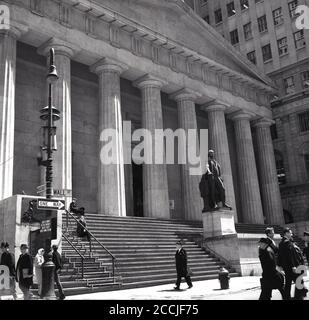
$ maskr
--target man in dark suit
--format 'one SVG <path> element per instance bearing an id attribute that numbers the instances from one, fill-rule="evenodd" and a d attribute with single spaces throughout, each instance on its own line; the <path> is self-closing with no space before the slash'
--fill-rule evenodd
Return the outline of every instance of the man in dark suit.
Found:
<path id="1" fill-rule="evenodd" d="M 77 199 L 75 198 L 73 198 L 69 208 L 71 213 L 72 213 L 82 216 L 85 214 L 85 209 L 84 207 L 80 207 L 80 209 L 77 205 Z"/>
<path id="2" fill-rule="evenodd" d="M 175 256 L 176 264 L 177 277 L 176 286 L 173 288 L 176 290 L 180 290 L 180 285 L 182 277 L 184 277 L 188 285 L 189 289 L 193 287 L 191 279 L 189 273 L 188 275 L 187 258 L 187 254 L 185 250 L 181 241 L 176 242 L 176 252 Z"/>
<path id="3" fill-rule="evenodd" d="M 65 297 L 63 290 L 62 284 L 61 284 L 59 276 L 62 268 L 62 260 L 61 256 L 58 251 L 58 247 L 57 245 L 53 245 L 52 248 L 53 251 L 52 256 L 52 261 L 55 265 L 54 276 L 54 280 L 56 283 L 59 293 L 59 299 L 64 301 Z"/>
<path id="4" fill-rule="evenodd" d="M 259 242 L 259 258 L 261 263 L 262 271 L 263 269 L 261 281 L 261 294 L 259 300 L 270 300 L 272 295 L 272 289 L 278 289 L 281 294 L 283 299 L 285 299 L 284 284 L 284 275 L 277 270 L 276 265 L 276 261 L 275 252 L 273 248 L 272 240 L 268 238 L 261 238 Z"/>
<path id="5" fill-rule="evenodd" d="M 16 279 L 19 283 L 19 287 L 23 293 L 24 297 L 24 300 L 30 300 L 31 298 L 30 288 L 33 283 L 33 261 L 31 256 L 28 251 L 28 245 L 26 244 L 22 244 L 20 248 L 21 252 L 21 254 L 17 263 L 16 272 Z"/>
<path id="6" fill-rule="evenodd" d="M 279 245 L 278 264 L 283 270 L 285 274 L 286 283 L 285 286 L 285 293 L 286 299 L 291 300 L 291 288 L 292 282 L 296 283 L 296 281 L 300 274 L 296 273 L 297 267 L 304 264 L 304 260 L 301 252 L 297 245 L 293 243 L 292 238 L 293 234 L 291 228 L 285 228 L 283 234 L 282 239 Z M 295 294 L 294 299 L 299 300 L 303 299 L 304 295 L 304 291 L 299 289 L 295 286 Z"/>
<path id="7" fill-rule="evenodd" d="M 15 259 L 13 254 L 9 252 L 9 244 L 6 242 L 2 242 L 1 245 L 1 249 L 2 253 L 1 258 L 0 265 L 4 265 L 8 267 L 9 268 L 10 276 L 10 287 L 11 293 L 15 301 L 17 298 L 16 290 L 15 275 L 16 277 L 15 268 Z"/>
<path id="8" fill-rule="evenodd" d="M 305 246 L 303 250 L 303 254 L 305 255 L 307 262 L 308 266 L 309 264 L 309 233 L 308 231 L 304 231 L 304 236 Z"/>

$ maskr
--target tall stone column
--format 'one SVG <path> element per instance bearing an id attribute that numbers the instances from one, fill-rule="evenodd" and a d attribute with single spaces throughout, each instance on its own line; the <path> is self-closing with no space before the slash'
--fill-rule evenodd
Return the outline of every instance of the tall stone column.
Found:
<path id="1" fill-rule="evenodd" d="M 99 154 L 98 195 L 98 212 L 105 215 L 126 216 L 125 184 L 124 171 L 124 163 L 122 131 L 121 96 L 120 85 L 120 74 L 127 68 L 125 65 L 111 59 L 104 58 L 91 67 L 91 70 L 98 74 L 99 78 L 99 133 L 100 137 Z M 115 134 L 110 142 L 105 140 L 107 136 L 103 133 L 112 128 Z M 109 155 L 104 151 L 108 144 L 112 152 L 113 162 L 106 161 Z M 103 145 L 102 141 L 108 142 Z"/>
<path id="2" fill-rule="evenodd" d="M 243 111 L 233 116 L 232 119 L 234 121 L 236 144 L 237 159 L 239 179 L 238 178 L 242 210 L 242 215 L 245 223 L 260 224 L 264 224 L 264 220 L 261 199 L 256 164 L 253 146 L 250 122 L 251 116 Z"/>
<path id="3" fill-rule="evenodd" d="M 226 127 L 225 116 L 224 111 L 228 108 L 224 105 L 217 103 L 210 105 L 202 108 L 208 113 L 209 149 L 213 149 L 215 153 L 215 158 L 219 163 L 223 172 L 221 173 L 226 191 L 226 201 L 234 210 L 235 214 L 234 219 L 237 223 L 237 214 L 235 196 L 234 191 L 233 180 L 230 157 Z"/>
<path id="4" fill-rule="evenodd" d="M 199 188 L 200 176 L 194 175 L 190 175 L 190 165 L 188 162 L 188 158 L 186 155 L 186 160 L 187 160 L 185 164 L 181 164 L 182 194 L 183 207 L 186 220 L 202 220 L 202 206 Z M 187 89 L 184 89 L 171 95 L 171 98 L 177 101 L 178 113 L 178 127 L 184 129 L 188 134 L 188 130 L 191 129 L 197 130 L 197 124 L 195 106 L 195 101 L 198 96 L 196 93 L 192 92 Z M 187 139 L 187 150 L 190 150 L 190 147 Z M 188 138 L 188 135 L 185 136 Z"/>
<path id="5" fill-rule="evenodd" d="M 283 225 L 284 223 L 283 209 L 278 181 L 276 168 L 274 150 L 271 136 L 270 127 L 273 121 L 265 119 L 261 119 L 255 123 L 257 143 L 257 152 L 259 168 L 260 186 L 264 212 L 268 224 L 274 224 Z"/>
<path id="6" fill-rule="evenodd" d="M 299 181 L 298 176 L 296 163 L 297 163 L 295 154 L 296 154 L 295 146 L 293 142 L 295 140 L 292 138 L 293 134 L 291 131 L 290 124 L 290 117 L 291 116 L 287 115 L 283 117 L 282 116 L 281 121 L 283 129 L 284 137 L 286 148 L 286 156 L 288 164 L 288 182 L 292 184 L 295 184 Z"/>
<path id="7" fill-rule="evenodd" d="M 9 29 L 4 29 L 0 30 L 0 200 L 10 197 L 13 193 L 13 173 L 14 151 L 14 136 L 15 114 L 15 85 L 16 63 L 16 43 L 17 39 L 20 35 L 20 31 L 12 27 Z"/>
<path id="8" fill-rule="evenodd" d="M 170 218 L 168 187 L 166 165 L 165 163 L 161 164 L 155 164 L 154 162 L 151 164 L 143 164 L 143 184 L 144 216 L 148 217 L 165 218 Z M 142 128 L 147 129 L 151 133 L 152 151 L 152 159 L 154 160 L 155 156 L 154 152 L 155 148 L 155 129 L 163 129 L 163 120 L 161 100 L 161 87 L 164 85 L 162 81 L 149 75 L 147 75 L 135 81 L 135 86 L 141 89 L 142 95 Z"/>
<path id="9" fill-rule="evenodd" d="M 47 63 L 49 66 L 49 52 L 50 48 L 54 48 L 55 52 L 55 63 L 59 79 L 52 87 L 52 103 L 60 112 L 60 119 L 53 124 L 57 127 L 57 150 L 53 154 L 53 189 L 63 189 L 72 190 L 72 149 L 71 116 L 71 59 L 78 49 L 70 44 L 56 39 L 52 39 L 41 46 L 38 50 L 39 53 L 47 56 Z"/>

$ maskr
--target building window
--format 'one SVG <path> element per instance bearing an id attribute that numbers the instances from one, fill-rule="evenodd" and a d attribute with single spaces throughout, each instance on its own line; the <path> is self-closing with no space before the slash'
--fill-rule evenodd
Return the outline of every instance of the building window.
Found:
<path id="1" fill-rule="evenodd" d="M 278 139 L 278 135 L 277 128 L 276 124 L 274 124 L 270 126 L 270 128 L 272 140 L 274 140 Z"/>
<path id="2" fill-rule="evenodd" d="M 248 60 L 252 62 L 254 64 L 256 64 L 256 55 L 255 51 L 251 51 L 253 52 L 249 52 L 247 55 Z"/>
<path id="3" fill-rule="evenodd" d="M 296 17 L 298 14 L 297 15 L 295 11 L 298 5 L 298 1 L 296 0 L 293 1 L 289 2 L 288 4 L 290 16 L 292 18 Z"/>
<path id="4" fill-rule="evenodd" d="M 209 24 L 210 20 L 210 19 L 209 15 L 207 15 L 203 18 L 204 20 L 205 21 Z"/>
<path id="5" fill-rule="evenodd" d="M 279 8 L 273 11 L 273 15 L 274 23 L 275 26 L 280 24 L 283 23 L 283 18 L 282 9 L 280 6 Z"/>
<path id="6" fill-rule="evenodd" d="M 308 179 L 309 179 L 309 154 L 305 154 L 304 157 L 306 171 Z"/>
<path id="7" fill-rule="evenodd" d="M 230 32 L 230 37 L 232 45 L 236 45 L 235 44 L 239 43 L 238 30 L 236 29 Z"/>
<path id="8" fill-rule="evenodd" d="M 306 46 L 305 38 L 304 37 L 304 32 L 303 30 L 304 29 L 300 30 L 294 33 L 294 37 L 295 45 L 296 49 L 298 49 Z"/>
<path id="9" fill-rule="evenodd" d="M 302 86 L 305 90 L 305 88 L 309 88 L 309 69 L 308 71 L 302 72 L 301 75 L 302 82 Z"/>
<path id="10" fill-rule="evenodd" d="M 279 185 L 287 184 L 286 183 L 286 176 L 285 172 L 284 163 L 283 157 L 281 153 L 277 151 L 275 151 L 275 158 L 276 166 L 278 181 Z"/>
<path id="11" fill-rule="evenodd" d="M 278 40 L 277 41 L 278 46 L 279 56 L 281 56 L 289 52 L 288 51 L 287 37 L 283 37 L 285 38 L 282 38 Z"/>
<path id="12" fill-rule="evenodd" d="M 200 0 L 201 7 L 202 6 L 203 6 L 207 4 L 207 0 Z"/>
<path id="13" fill-rule="evenodd" d="M 258 3 L 264 1 L 262 0 L 255 0 L 255 3 Z"/>
<path id="14" fill-rule="evenodd" d="M 228 17 L 233 16 L 235 13 L 236 15 L 235 6 L 234 8 L 234 3 L 233 1 L 227 4 L 227 11 Z"/>
<path id="15" fill-rule="evenodd" d="M 216 9 L 214 13 L 215 17 L 215 23 L 217 24 L 221 22 L 222 22 L 222 11 L 221 9 L 217 9 L 217 11 Z"/>
<path id="16" fill-rule="evenodd" d="M 263 61 L 265 62 L 272 59 L 272 55 L 271 48 L 270 44 L 263 46 L 262 49 Z"/>
<path id="17" fill-rule="evenodd" d="M 249 7 L 249 1 L 247 0 L 240 0 L 240 4 L 241 8 L 242 11 L 248 9 Z"/>
<path id="18" fill-rule="evenodd" d="M 290 77 L 284 79 L 284 84 L 285 94 L 293 94 L 295 91 L 295 89 L 294 76 L 290 76 Z"/>
<path id="19" fill-rule="evenodd" d="M 308 111 L 298 114 L 299 124 L 301 133 L 302 132 L 309 131 L 309 111 Z"/>
<path id="20" fill-rule="evenodd" d="M 267 22 L 266 15 L 259 17 L 258 20 L 258 25 L 259 31 L 260 33 L 264 32 L 268 30 L 267 26 Z"/>
<path id="21" fill-rule="evenodd" d="M 251 22 L 248 23 L 243 26 L 245 40 L 251 39 L 252 37 L 252 35 Z"/>

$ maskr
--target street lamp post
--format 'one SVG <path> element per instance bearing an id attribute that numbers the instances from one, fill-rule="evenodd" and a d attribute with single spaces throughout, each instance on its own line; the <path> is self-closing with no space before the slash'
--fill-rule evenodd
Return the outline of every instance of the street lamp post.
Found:
<path id="1" fill-rule="evenodd" d="M 46 78 L 48 85 L 48 106 L 41 109 L 41 114 L 40 118 L 46 122 L 46 125 L 42 127 L 43 129 L 43 145 L 41 148 L 41 153 L 38 159 L 38 164 L 46 167 L 46 175 L 45 179 L 46 187 L 46 199 L 52 199 L 53 195 L 53 151 L 57 151 L 56 138 L 56 127 L 54 126 L 54 122 L 60 119 L 60 111 L 52 105 L 52 85 L 57 82 L 58 78 L 56 67 L 54 61 L 55 54 L 53 47 L 50 50 L 50 58 L 49 71 Z M 54 284 L 54 272 L 55 266 L 52 260 L 52 253 L 48 253 L 46 261 L 42 266 L 42 285 L 41 298 L 46 299 L 55 299 Z M 43 155 L 42 151 L 46 151 L 47 156 L 46 160 L 43 160 Z"/>
<path id="2" fill-rule="evenodd" d="M 56 83 L 59 77 L 58 78 L 56 67 L 54 63 L 54 57 L 55 53 L 53 47 L 50 50 L 50 59 L 49 72 L 46 77 L 48 85 L 48 106 L 41 109 L 41 114 L 40 118 L 47 122 L 47 126 L 43 126 L 44 140 L 44 145 L 41 149 L 46 151 L 47 155 L 47 159 L 43 161 L 42 158 L 38 158 L 39 164 L 46 167 L 46 198 L 51 199 L 53 195 L 53 158 L 53 151 L 57 150 L 56 141 L 56 128 L 54 125 L 54 121 L 60 120 L 60 111 L 52 105 L 52 85 Z"/>

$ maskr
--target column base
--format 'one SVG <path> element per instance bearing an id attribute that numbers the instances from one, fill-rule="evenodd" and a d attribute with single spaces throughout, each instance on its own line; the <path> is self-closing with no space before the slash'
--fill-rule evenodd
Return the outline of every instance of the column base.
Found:
<path id="1" fill-rule="evenodd" d="M 203 232 L 204 238 L 220 236 L 231 234 L 236 234 L 234 216 L 235 213 L 234 210 L 226 210 L 221 208 L 221 209 L 215 211 L 211 211 L 202 213 L 203 221 Z"/>

